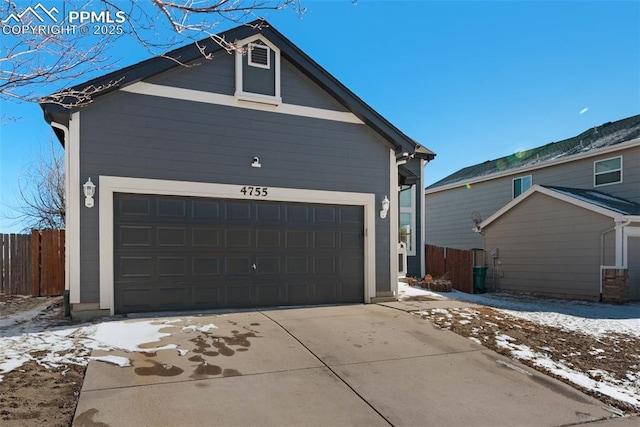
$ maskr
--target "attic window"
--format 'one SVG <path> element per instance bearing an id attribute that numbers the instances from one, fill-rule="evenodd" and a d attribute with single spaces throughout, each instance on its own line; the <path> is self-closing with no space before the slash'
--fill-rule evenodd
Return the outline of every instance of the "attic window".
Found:
<path id="1" fill-rule="evenodd" d="M 266 45 L 255 43 L 250 43 L 248 47 L 249 48 L 248 55 L 248 65 L 254 67 L 268 69 L 270 69 L 270 48 Z"/>

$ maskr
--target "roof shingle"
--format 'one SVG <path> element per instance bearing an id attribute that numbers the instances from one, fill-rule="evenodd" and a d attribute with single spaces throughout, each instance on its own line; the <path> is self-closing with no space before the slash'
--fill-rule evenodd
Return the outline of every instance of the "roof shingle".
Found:
<path id="1" fill-rule="evenodd" d="M 553 160 L 583 153 L 591 150 L 614 145 L 636 138 L 640 137 L 640 115 L 630 117 L 613 122 L 608 122 L 590 129 L 572 138 L 547 144 L 543 146 L 517 153 L 464 168 L 427 187 L 429 189 L 435 188 L 459 182 L 464 183 L 473 179 L 499 172 L 539 164 Z"/>

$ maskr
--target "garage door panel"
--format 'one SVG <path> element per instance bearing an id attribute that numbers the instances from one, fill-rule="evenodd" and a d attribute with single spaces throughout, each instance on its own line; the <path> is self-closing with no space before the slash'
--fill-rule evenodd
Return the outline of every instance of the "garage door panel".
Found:
<path id="1" fill-rule="evenodd" d="M 253 234 L 253 230 L 249 229 L 227 229 L 225 232 L 225 243 L 227 248 L 239 248 L 248 249 L 253 247 L 253 243 L 252 238 Z"/>
<path id="2" fill-rule="evenodd" d="M 212 200 L 192 200 L 192 218 L 197 221 L 202 220 L 206 221 L 219 220 L 220 218 L 220 202 Z"/>
<path id="3" fill-rule="evenodd" d="M 187 201 L 174 198 L 158 198 L 158 216 L 162 218 L 185 218 L 187 214 Z"/>
<path id="4" fill-rule="evenodd" d="M 172 228 L 159 227 L 157 230 L 157 241 L 159 246 L 186 247 L 187 243 L 187 237 L 186 228 L 182 227 L 170 227 Z"/>
<path id="5" fill-rule="evenodd" d="M 237 307 L 263 307 L 281 305 L 362 302 L 364 297 L 364 209 L 360 206 L 340 206 L 245 200 L 210 199 L 166 196 L 117 194 L 115 198 L 114 240 L 115 308 L 118 313 L 150 311 Z"/>
<path id="6" fill-rule="evenodd" d="M 336 259 L 332 258 L 315 257 L 313 263 L 314 261 L 314 274 L 319 275 L 328 275 L 326 274 L 334 275 L 337 273 L 336 264 Z"/>
<path id="7" fill-rule="evenodd" d="M 229 201 L 226 203 L 225 218 L 228 221 L 236 221 L 240 220 L 243 221 L 247 221 L 251 219 L 251 202 L 247 201 Z"/>
<path id="8" fill-rule="evenodd" d="M 187 276 L 187 257 L 157 257 L 157 269 L 159 277 L 183 277 Z"/>
<path id="9" fill-rule="evenodd" d="M 116 240 L 116 245 L 120 245 L 123 247 L 150 247 L 152 244 L 152 228 L 149 226 L 122 226 L 119 230 Z"/>
<path id="10" fill-rule="evenodd" d="M 286 221 L 289 223 L 308 223 L 310 218 L 309 211 L 309 207 L 302 205 L 287 205 L 285 209 L 286 209 Z"/>
<path id="11" fill-rule="evenodd" d="M 279 257 L 257 256 L 255 260 L 256 267 L 255 274 L 257 278 L 259 278 L 264 275 L 280 275 L 283 273 L 282 268 L 282 259 Z"/>
<path id="12" fill-rule="evenodd" d="M 241 282 L 230 285 L 225 288 L 226 299 L 225 300 L 225 306 L 234 307 L 246 307 L 248 303 L 255 306 L 255 299 L 253 289 L 253 285 L 246 282 Z"/>
<path id="13" fill-rule="evenodd" d="M 190 287 L 185 283 L 177 283 L 172 286 L 164 286 L 159 288 L 157 294 L 157 304 L 161 311 L 162 310 L 184 309 L 190 306 Z"/>
<path id="14" fill-rule="evenodd" d="M 343 224 L 358 224 L 363 222 L 363 212 L 361 208 L 357 207 L 350 206 L 348 207 L 343 207 L 339 208 L 340 216 L 340 222 Z"/>
<path id="15" fill-rule="evenodd" d="M 255 231 L 256 237 L 256 246 L 258 249 L 265 248 L 279 248 L 282 246 L 281 231 L 279 230 L 273 230 L 259 229 Z"/>
<path id="16" fill-rule="evenodd" d="M 120 257 L 118 265 L 119 263 L 120 270 L 115 272 L 124 278 L 148 278 L 152 276 L 152 257 Z"/>
<path id="17" fill-rule="evenodd" d="M 253 271 L 252 267 L 252 259 L 248 257 L 244 257 L 236 258 L 229 257 L 225 259 L 225 275 L 251 275 Z"/>
<path id="18" fill-rule="evenodd" d="M 363 270 L 363 266 L 362 259 L 356 256 L 345 256 L 340 258 L 340 273 L 343 275 L 360 275 Z"/>
<path id="19" fill-rule="evenodd" d="M 306 275 L 310 273 L 309 266 L 309 259 L 306 257 L 286 257 L 286 268 L 285 272 L 289 277 L 289 281 L 295 278 L 291 275 L 301 274 Z"/>
<path id="20" fill-rule="evenodd" d="M 199 308 L 223 307 L 225 304 L 225 291 L 224 287 L 214 285 L 210 282 L 203 284 L 197 284 L 193 285 L 193 299 L 192 303 L 194 307 Z"/>
<path id="21" fill-rule="evenodd" d="M 151 201 L 147 196 L 127 195 L 122 195 L 118 206 L 117 213 L 119 217 L 149 217 L 151 214 Z"/>
<path id="22" fill-rule="evenodd" d="M 309 248 L 309 233 L 306 231 L 286 231 L 286 248 Z"/>
<path id="23" fill-rule="evenodd" d="M 264 222 L 279 222 L 283 220 L 282 211 L 281 206 L 277 204 L 273 203 L 265 203 L 256 205 L 256 217 L 257 221 Z"/>
<path id="24" fill-rule="evenodd" d="M 336 209 L 333 207 L 314 207 L 314 216 L 315 222 L 320 223 L 330 223 L 332 224 L 336 222 L 337 215 L 336 214 Z"/>
<path id="25" fill-rule="evenodd" d="M 360 249 L 362 246 L 362 234 L 359 232 L 340 232 L 340 245 L 342 249 Z"/>
<path id="26" fill-rule="evenodd" d="M 268 307 L 280 305 L 286 302 L 284 286 L 279 284 L 267 284 L 261 283 L 256 288 L 257 305 Z"/>
<path id="27" fill-rule="evenodd" d="M 221 275 L 222 271 L 221 266 L 222 259 L 214 256 L 196 256 L 192 258 L 192 275 L 196 277 L 209 276 L 216 276 Z"/>
<path id="28" fill-rule="evenodd" d="M 191 230 L 191 239 L 193 247 L 200 248 L 206 247 L 214 249 L 215 248 L 222 248 L 222 241 L 221 237 L 224 230 L 220 228 L 211 228 L 197 227 L 192 229 Z"/>
<path id="29" fill-rule="evenodd" d="M 146 286 L 136 287 L 127 286 L 120 289 L 115 295 L 115 303 L 117 307 L 120 307 L 120 312 L 132 312 L 141 311 L 141 312 L 153 310 L 156 306 L 155 301 L 155 292 L 152 291 L 151 288 Z"/>

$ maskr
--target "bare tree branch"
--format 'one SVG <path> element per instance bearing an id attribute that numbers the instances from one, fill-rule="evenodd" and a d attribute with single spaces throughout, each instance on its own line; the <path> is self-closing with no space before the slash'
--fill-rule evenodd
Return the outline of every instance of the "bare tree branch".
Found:
<path id="1" fill-rule="evenodd" d="M 65 0 L 65 13 L 52 6 L 48 9 L 39 3 L 35 5 L 15 0 L 0 0 L 0 96 L 0 100 L 51 101 L 71 108 L 89 102 L 92 94 L 118 84 L 113 82 L 101 87 L 88 87 L 84 90 L 63 91 L 53 96 L 43 97 L 63 87 L 73 86 L 79 79 L 87 80 L 117 66 L 118 58 L 113 46 L 121 38 L 134 40 L 154 56 L 161 55 L 178 46 L 207 39 L 229 52 L 236 50 L 233 40 L 226 40 L 217 34 L 221 25 L 227 23 L 239 25 L 258 19 L 262 13 L 290 9 L 300 16 L 306 11 L 299 0 L 154 0 L 147 2 L 132 0 Z M 118 17 L 115 24 L 104 24 L 104 18 L 99 25 L 87 21 L 81 22 L 71 13 L 92 12 L 113 18 Z M 213 58 L 202 42 L 196 45 L 205 60 Z M 169 58 L 184 66 L 180 58 Z M 69 105 L 60 101 L 72 101 Z"/>
<path id="2" fill-rule="evenodd" d="M 32 229 L 42 229 L 65 228 L 65 186 L 64 153 L 57 143 L 51 140 L 49 146 L 49 150 L 46 154 L 41 152 L 38 159 L 24 170 L 19 178 L 18 198 L 20 205 L 12 208 L 16 215 L 8 217 L 20 223 L 25 225 L 23 231 L 28 231 Z"/>

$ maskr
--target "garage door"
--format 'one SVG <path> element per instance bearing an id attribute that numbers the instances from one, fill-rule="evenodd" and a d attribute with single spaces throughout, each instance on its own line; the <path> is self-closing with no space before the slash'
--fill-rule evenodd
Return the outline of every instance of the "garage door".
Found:
<path id="1" fill-rule="evenodd" d="M 364 222 L 363 207 L 275 202 L 251 200 L 216 199 L 130 194 L 116 194 L 114 202 L 114 287 L 116 313 L 246 307 L 362 302 L 364 298 Z"/>

